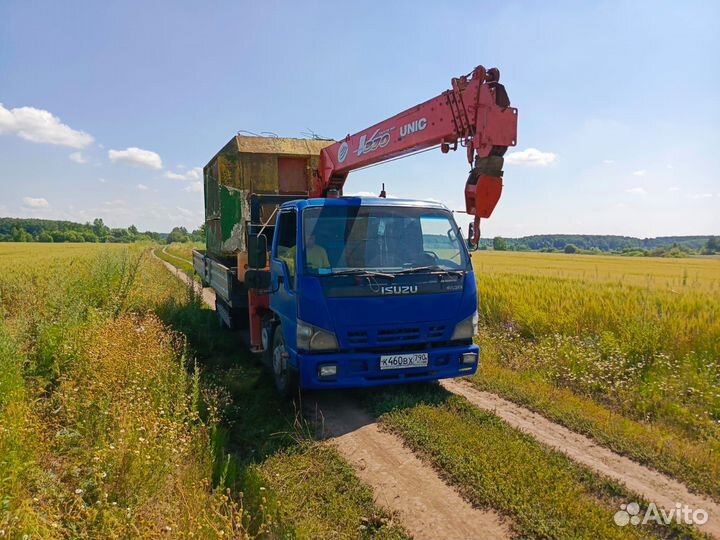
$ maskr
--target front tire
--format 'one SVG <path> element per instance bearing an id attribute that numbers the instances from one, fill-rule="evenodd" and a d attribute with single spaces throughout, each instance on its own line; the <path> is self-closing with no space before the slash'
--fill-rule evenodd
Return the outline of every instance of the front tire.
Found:
<path id="1" fill-rule="evenodd" d="M 277 326 L 274 330 L 273 335 L 272 358 L 272 369 L 277 391 L 284 397 L 292 397 L 298 392 L 298 379 L 297 372 L 289 367 L 287 361 L 289 356 L 286 350 L 282 328 L 281 326 Z"/>

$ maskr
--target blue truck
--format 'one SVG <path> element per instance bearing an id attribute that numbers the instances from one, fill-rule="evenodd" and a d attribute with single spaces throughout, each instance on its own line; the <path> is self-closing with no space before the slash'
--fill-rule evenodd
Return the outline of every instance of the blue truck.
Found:
<path id="1" fill-rule="evenodd" d="M 206 250 L 193 252 L 194 267 L 205 285 L 215 289 L 218 318 L 227 326 L 248 328 L 250 350 L 263 355 L 281 394 L 293 394 L 296 390 L 362 387 L 442 379 L 476 373 L 480 351 L 473 342 L 478 320 L 477 290 L 469 250 L 477 246 L 480 219 L 489 217 L 501 196 L 504 152 L 516 144 L 517 110 L 511 107 L 497 69 L 478 66 L 470 75 L 452 79 L 452 90 L 340 141 L 235 135 L 204 168 Z M 384 188 L 379 197 L 343 197 L 343 187 L 349 172 L 436 147 L 444 153 L 464 147 L 471 167 L 464 189 L 465 212 L 474 218 L 465 241 L 451 211 L 440 203 L 386 198 Z"/>
<path id="2" fill-rule="evenodd" d="M 468 251 L 450 211 L 439 203 L 373 198 L 346 197 L 290 201 L 281 205 L 270 251 L 269 316 L 262 327 L 262 347 L 270 361 L 278 390 L 286 394 L 298 387 L 309 389 L 363 387 L 471 375 L 478 368 L 479 348 L 473 342 L 477 324 L 477 288 Z"/>

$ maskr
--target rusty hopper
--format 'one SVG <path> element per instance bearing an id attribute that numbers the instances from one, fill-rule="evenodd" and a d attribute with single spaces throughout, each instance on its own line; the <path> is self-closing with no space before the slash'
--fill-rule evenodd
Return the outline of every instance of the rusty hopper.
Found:
<path id="1" fill-rule="evenodd" d="M 206 243 L 208 254 L 220 258 L 233 258 L 247 250 L 247 229 L 250 216 L 249 197 L 254 194 L 296 195 L 300 198 L 307 197 L 319 159 L 321 149 L 335 142 L 330 140 L 320 140 L 241 136 L 234 136 L 204 168 Z M 269 205 L 261 210 L 263 221 L 270 219 L 275 205 Z"/>

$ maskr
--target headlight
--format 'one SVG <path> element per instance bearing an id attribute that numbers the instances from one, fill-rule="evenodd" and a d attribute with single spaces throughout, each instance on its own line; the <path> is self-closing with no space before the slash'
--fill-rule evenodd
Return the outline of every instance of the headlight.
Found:
<path id="1" fill-rule="evenodd" d="M 313 351 L 326 351 L 338 349 L 338 343 L 334 333 L 300 321 L 298 321 L 297 328 L 297 345 L 298 349 Z"/>
<path id="2" fill-rule="evenodd" d="M 472 316 L 468 317 L 456 325 L 451 340 L 463 340 L 472 339 L 476 333 L 479 319 L 477 311 L 475 311 Z"/>

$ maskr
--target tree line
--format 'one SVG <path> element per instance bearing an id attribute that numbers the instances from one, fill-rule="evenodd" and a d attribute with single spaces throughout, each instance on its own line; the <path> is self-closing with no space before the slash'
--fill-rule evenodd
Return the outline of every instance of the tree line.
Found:
<path id="1" fill-rule="evenodd" d="M 634 237 L 607 235 L 534 235 L 517 238 L 509 238 L 497 237 L 490 239 L 482 239 L 480 243 L 480 249 L 487 249 L 491 248 L 498 251 L 530 251 L 596 254 L 607 253 L 631 256 L 646 256 L 679 257 L 701 254 L 711 254 L 720 253 L 720 240 L 714 236 L 675 236 L 639 239 Z"/>
<path id="2" fill-rule="evenodd" d="M 170 233 L 162 233 L 150 231 L 139 231 L 135 224 L 125 228 L 109 228 L 101 218 L 97 218 L 91 223 L 87 222 L 83 224 L 69 221 L 15 218 L 0 218 L 0 242 L 42 242 L 46 243 L 79 242 L 104 243 L 131 243 L 143 241 L 165 243 L 199 241 L 205 241 L 204 225 L 190 233 L 185 227 L 174 227 Z"/>

